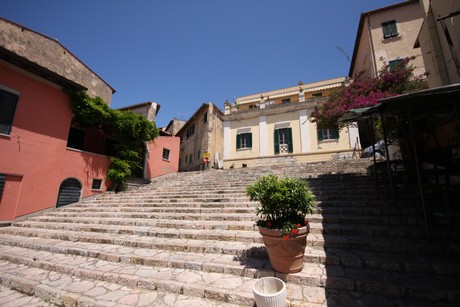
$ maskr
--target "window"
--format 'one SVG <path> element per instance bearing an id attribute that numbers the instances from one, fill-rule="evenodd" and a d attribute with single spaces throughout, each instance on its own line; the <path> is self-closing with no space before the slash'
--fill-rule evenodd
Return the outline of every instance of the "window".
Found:
<path id="1" fill-rule="evenodd" d="M 389 38 L 393 37 L 398 36 L 397 26 L 396 25 L 396 21 L 394 20 L 388 22 L 382 23 L 382 27 L 383 33 L 384 38 Z"/>
<path id="2" fill-rule="evenodd" d="M 405 61 L 402 59 L 398 59 L 390 61 L 389 62 L 389 69 L 390 71 L 393 70 L 403 63 Z"/>
<path id="3" fill-rule="evenodd" d="M 84 130 L 74 127 L 70 127 L 67 145 L 67 147 L 76 149 L 83 150 L 84 145 L 85 135 L 86 134 Z"/>
<path id="4" fill-rule="evenodd" d="M 92 190 L 101 190 L 102 188 L 102 179 L 93 179 L 92 186 Z"/>
<path id="5" fill-rule="evenodd" d="M 323 128 L 317 129 L 317 131 L 318 141 L 329 140 L 334 140 L 339 139 L 339 131 L 338 127 L 333 127 L 335 128 Z"/>
<path id="6" fill-rule="evenodd" d="M 198 150 L 197 153 L 197 160 L 199 160 L 201 156 L 201 150 Z"/>
<path id="7" fill-rule="evenodd" d="M 0 87 L 0 133 L 9 135 L 10 134 L 14 117 L 19 96 L 19 95 L 6 90 Z"/>
<path id="8" fill-rule="evenodd" d="M 193 163 L 192 162 L 193 157 L 192 153 L 189 157 L 189 164 Z"/>
<path id="9" fill-rule="evenodd" d="M 292 153 L 293 151 L 292 132 L 292 128 L 280 128 L 282 129 L 278 129 L 274 130 L 274 150 L 275 154 L 286 153 Z"/>
<path id="10" fill-rule="evenodd" d="M 187 138 L 188 138 L 194 134 L 195 129 L 195 125 L 193 124 L 192 126 L 187 129 L 187 133 L 186 134 Z"/>
<path id="11" fill-rule="evenodd" d="M 319 93 L 314 93 L 313 92 L 312 97 L 322 97 L 323 95 L 323 93 L 321 92 L 317 92 Z"/>
<path id="12" fill-rule="evenodd" d="M 240 133 L 242 134 L 237 134 L 236 143 L 237 141 L 236 146 L 237 150 L 239 149 L 252 148 L 252 133 Z"/>
<path id="13" fill-rule="evenodd" d="M 165 148 L 163 148 L 162 157 L 163 160 L 165 160 L 169 161 L 170 159 L 170 150 Z"/>
<path id="14" fill-rule="evenodd" d="M 2 198 L 2 194 L 3 192 L 6 179 L 6 175 L 4 174 L 0 174 L 0 199 Z"/>
<path id="15" fill-rule="evenodd" d="M 259 107 L 256 105 L 249 105 L 249 109 L 256 109 Z"/>
<path id="16" fill-rule="evenodd" d="M 291 102 L 291 99 L 289 98 L 285 98 L 287 99 L 283 99 L 282 98 L 281 103 L 284 104 Z"/>
<path id="17" fill-rule="evenodd" d="M 208 114 L 206 111 L 203 116 L 203 123 L 206 123 L 208 119 Z"/>

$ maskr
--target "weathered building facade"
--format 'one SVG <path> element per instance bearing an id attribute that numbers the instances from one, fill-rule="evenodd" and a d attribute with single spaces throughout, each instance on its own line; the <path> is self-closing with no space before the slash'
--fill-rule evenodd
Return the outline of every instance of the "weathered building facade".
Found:
<path id="1" fill-rule="evenodd" d="M 110 160 L 105 154 L 106 136 L 98 130 L 86 131 L 72 127 L 72 111 L 69 97 L 64 91 L 69 90 L 87 90 L 90 95 L 103 97 L 106 103 L 110 103 L 113 88 L 98 76 L 57 41 L 4 19 L 0 18 L 0 171 L 1 178 L 0 211 L 0 221 L 11 221 L 35 212 L 77 201 L 81 198 L 104 192 L 108 185 L 105 179 L 106 171 L 110 164 Z"/>
<path id="2" fill-rule="evenodd" d="M 361 14 L 349 73 L 349 77 L 354 78 L 358 75 L 363 74 L 368 77 L 372 78 L 377 77 L 379 72 L 383 66 L 388 65 L 391 67 L 395 66 L 405 58 L 410 57 L 416 57 L 411 63 L 415 68 L 414 73 L 417 76 L 425 74 L 425 68 L 421 50 L 420 48 L 414 48 L 415 43 L 421 26 L 423 21 L 423 12 L 419 5 L 418 1 L 412 0 L 366 12 Z"/>
<path id="3" fill-rule="evenodd" d="M 222 167 L 223 151 L 223 132 L 222 119 L 223 113 L 218 107 L 211 103 L 204 103 L 176 134 L 180 139 L 179 171 L 183 171 L 202 170 Z"/>
<path id="4" fill-rule="evenodd" d="M 75 91 L 83 90 L 93 97 L 100 96 L 108 106 L 114 89 L 61 44 L 52 38 L 0 17 L 0 222 L 10 222 L 44 210 L 50 210 L 106 191 L 110 185 L 106 178 L 106 174 L 111 162 L 109 157 L 116 142 L 110 134 L 97 127 L 85 127 L 74 121 L 68 90 Z M 143 176 L 147 179 L 178 170 L 179 138 L 161 136 L 154 142 L 147 143 L 146 158 Z M 154 120 L 158 109 L 155 103 L 127 107 L 124 111 L 134 111 L 143 115 L 150 120 Z"/>
<path id="5" fill-rule="evenodd" d="M 420 4 L 423 12 L 423 22 L 414 47 L 420 47 L 428 74 L 427 81 L 430 88 L 453 84 L 460 83 L 460 0 L 454 0 L 448 1 L 440 0 L 420 0 Z"/>
<path id="6" fill-rule="evenodd" d="M 351 126 L 343 129 L 320 129 L 310 121 L 311 114 L 318 103 L 322 101 L 334 90 L 344 86 L 345 78 L 337 78 L 308 84 L 301 83 L 297 86 L 288 88 L 239 97 L 234 104 L 225 103 L 224 128 L 224 168 L 290 163 L 295 162 L 312 162 L 323 161 L 332 159 L 351 158 L 359 154 L 360 147 L 357 129 Z"/>

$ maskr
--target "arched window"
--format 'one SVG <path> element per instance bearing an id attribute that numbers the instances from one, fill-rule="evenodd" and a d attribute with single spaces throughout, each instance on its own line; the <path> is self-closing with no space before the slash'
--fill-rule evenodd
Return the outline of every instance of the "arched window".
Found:
<path id="1" fill-rule="evenodd" d="M 60 207 L 73 203 L 80 201 L 80 197 L 82 186 L 78 180 L 73 178 L 69 178 L 65 180 L 64 180 L 60 186 L 59 191 L 56 207 Z"/>

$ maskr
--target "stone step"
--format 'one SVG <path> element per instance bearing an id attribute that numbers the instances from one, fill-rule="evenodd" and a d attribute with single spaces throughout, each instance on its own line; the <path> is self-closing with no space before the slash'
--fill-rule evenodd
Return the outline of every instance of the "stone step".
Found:
<path id="1" fill-rule="evenodd" d="M 142 226 L 166 228 L 187 229 L 203 229 L 226 230 L 256 230 L 255 223 L 254 221 L 226 221 L 228 222 L 209 220 L 196 221 L 190 220 L 166 219 L 151 218 L 147 219 L 138 218 L 134 219 L 118 218 L 110 218 L 90 217 L 83 219 L 80 217 L 67 217 L 45 216 L 31 217 L 28 221 L 33 222 L 69 223 L 93 224 L 108 225 L 137 226 Z"/>
<path id="2" fill-rule="evenodd" d="M 184 295 L 196 298 L 203 298 L 219 302 L 229 303 L 241 305 L 253 305 L 252 285 L 255 279 L 249 277 L 220 273 L 191 270 L 183 268 L 159 268 L 152 266 L 121 262 L 113 262 L 75 255 L 67 255 L 41 251 L 31 254 L 28 249 L 17 247 L 10 248 L 0 245 L 0 271 L 3 278 L 19 277 L 26 280 L 34 280 L 39 284 L 46 284 L 68 292 L 77 291 L 86 296 L 98 291 L 93 290 L 106 286 L 108 290 L 113 289 L 118 292 L 122 289 L 128 288 L 129 294 L 134 294 L 129 290 L 136 290 L 142 293 L 144 289 L 165 292 L 175 295 Z M 325 302 L 326 297 L 324 288 L 301 285 L 292 283 L 287 280 L 287 299 L 292 302 L 299 301 L 315 304 L 321 304 Z M 110 297 L 112 302 L 117 301 L 112 297 L 126 297 L 120 293 L 116 295 L 110 290 L 91 298 L 98 301 L 104 301 L 104 297 Z M 27 286 L 34 290 L 37 284 Z M 265 276 L 272 276 L 272 272 L 267 272 Z"/>
<path id="3" fill-rule="evenodd" d="M 36 262 L 32 263 L 27 259 L 18 259 L 11 261 L 0 260 L 0 270 L 3 284 L 19 292 L 15 297 L 28 295 L 25 299 L 18 299 L 2 306 L 109 306 L 127 307 L 132 306 L 194 306 L 215 307 L 219 306 L 226 307 L 250 306 L 251 297 L 246 293 L 232 297 L 223 297 L 229 300 L 239 300 L 238 304 L 227 303 L 220 300 L 215 300 L 213 296 L 225 294 L 223 290 L 216 291 L 211 287 L 202 290 L 202 296 L 196 295 L 194 287 L 184 287 L 184 283 L 177 282 L 172 285 L 168 285 L 157 279 L 145 278 L 117 273 L 104 277 L 103 271 L 96 271 L 92 274 L 83 268 L 72 271 L 63 265 L 57 265 L 55 270 L 51 269 L 49 264 Z M 1 291 L 2 298 L 10 293 Z M 191 291 L 190 295 L 182 294 Z"/>
<path id="4" fill-rule="evenodd" d="M 65 208 L 80 208 L 121 207 L 179 207 L 210 208 L 255 208 L 257 205 L 257 203 L 248 201 L 244 202 L 196 202 L 184 201 L 178 202 L 171 200 L 157 201 L 153 202 L 145 201 L 146 202 L 138 201 L 123 201 L 121 200 L 117 202 L 97 202 L 77 203 L 73 205 L 68 206 Z"/>
<path id="5" fill-rule="evenodd" d="M 363 199 L 353 200 L 342 200 L 338 199 L 322 200 L 318 200 L 315 204 L 319 207 L 348 207 L 355 208 L 359 207 L 374 208 L 393 208 L 394 206 L 392 200 L 368 200 L 364 198 Z"/>
<path id="6" fill-rule="evenodd" d="M 356 236 L 383 237 L 391 238 L 394 237 L 417 238 L 422 238 L 424 235 L 424 227 L 415 228 L 411 226 L 393 225 L 373 225 L 363 224 L 359 225 L 353 224 L 342 224 L 318 223 L 310 222 L 310 234 L 319 234 L 343 236 L 349 236 L 347 235 Z"/>
<path id="7" fill-rule="evenodd" d="M 10 279 L 6 278 L 1 279 L 8 286 L 0 286 L 0 306 L 7 307 L 23 306 L 34 307 L 50 307 L 56 305 L 49 303 L 49 300 L 45 301 L 44 299 L 34 296 L 32 296 L 21 291 L 22 290 L 26 291 L 26 287 L 22 288 L 19 278 L 14 278 Z M 19 288 L 19 290 L 15 290 L 14 288 Z M 13 289 L 6 287 L 11 286 Z"/>
<path id="8" fill-rule="evenodd" d="M 212 288 L 213 294 L 218 291 L 219 295 L 208 297 L 226 302 L 251 304 L 252 295 L 251 290 L 253 278 L 243 275 L 209 272 L 195 269 L 200 266 L 200 261 L 189 262 L 191 268 L 183 267 L 178 268 L 162 267 L 132 263 L 130 258 L 123 262 L 114 262 L 76 255 L 68 255 L 45 251 L 36 252 L 33 257 L 28 249 L 18 247 L 0 246 L 0 258 L 14 263 L 23 264 L 41 269 L 54 271 L 78 277 L 117 282 L 122 280 L 127 282 L 126 286 L 155 285 L 154 290 L 158 289 L 179 294 L 190 294 L 202 289 L 198 296 L 205 297 L 206 289 Z M 460 302 L 459 298 L 460 291 L 457 286 L 457 278 L 448 276 L 441 276 L 434 279 L 423 273 L 407 275 L 403 273 L 380 270 L 373 270 L 358 268 L 346 268 L 330 265 L 326 267 L 320 264 L 312 265 L 307 263 L 302 272 L 288 275 L 276 273 L 272 271 L 260 271 L 260 276 L 278 276 L 284 279 L 291 285 L 300 290 L 301 298 L 305 299 L 302 287 L 309 285 L 308 289 L 317 283 L 322 284 L 328 289 L 355 291 L 373 294 L 381 294 L 399 297 L 434 298 L 449 302 Z M 218 280 L 209 284 L 207 279 L 212 277 Z M 250 273 L 251 269 L 245 269 L 245 273 Z M 288 298 L 292 299 L 292 294 L 288 292 Z M 188 291 L 186 285 L 192 286 Z M 221 292 L 227 292 L 226 296 Z"/>
<path id="9" fill-rule="evenodd" d="M 127 196 L 116 198 L 102 198 L 94 201 L 98 203 L 111 202 L 134 202 L 138 201 L 145 202 L 175 201 L 188 202 L 230 202 L 249 201 L 249 198 L 243 194 L 239 195 L 202 195 L 186 196 L 182 196 L 178 195 L 163 197 L 165 196 L 156 196 L 144 195 L 141 197 L 125 197 Z"/>
<path id="10" fill-rule="evenodd" d="M 153 237 L 176 239 L 188 239 L 211 240 L 246 242 L 261 243 L 262 239 L 261 235 L 255 231 L 233 230 L 227 230 L 223 231 L 219 230 L 199 229 L 177 229 L 154 227 L 128 226 L 122 226 L 112 227 L 108 225 L 88 224 L 55 223 L 43 222 L 26 222 L 14 223 L 14 227 L 8 228 L 0 229 L 0 233 L 8 233 L 13 234 L 20 229 L 27 229 L 31 232 L 41 229 L 46 230 L 54 230 L 59 229 L 62 233 L 73 237 L 77 236 L 80 240 L 84 240 L 83 235 L 87 236 L 91 238 L 94 233 L 107 234 L 103 240 L 109 240 L 111 243 L 118 238 L 113 235 L 121 235 L 125 234 L 132 235 L 144 236 L 148 238 Z"/>
<path id="11" fill-rule="evenodd" d="M 213 208 L 187 207 L 178 208 L 176 207 L 131 207 L 127 206 L 117 207 L 93 206 L 78 207 L 72 206 L 67 206 L 59 209 L 60 212 L 148 212 L 152 213 L 156 212 L 161 213 L 183 213 L 181 214 L 190 213 L 215 214 L 247 213 L 255 213 L 256 208 L 235 207 Z"/>
<path id="12" fill-rule="evenodd" d="M 451 251 L 443 244 L 434 244 L 422 238 L 379 237 L 371 237 L 363 235 L 346 235 L 312 234 L 308 234 L 307 246 L 325 248 L 333 248 L 347 250 L 352 250 L 376 252 L 390 252 L 398 254 L 445 255 Z"/>
<path id="13" fill-rule="evenodd" d="M 214 214 L 186 213 L 172 212 L 167 213 L 161 212 L 155 212 L 151 213 L 147 212 L 96 212 L 89 212 L 79 211 L 75 212 L 57 211 L 52 212 L 48 212 L 43 216 L 68 217 L 75 217 L 90 218 L 94 217 L 99 218 L 117 218 L 138 219 L 136 218 L 145 219 L 165 219 L 188 220 L 194 221 L 199 220 L 226 221 L 256 221 L 257 219 L 254 213 L 246 213 L 248 214 L 240 213 Z"/>
<path id="14" fill-rule="evenodd" d="M 413 272 L 418 273 L 424 273 L 436 275 L 448 275 L 460 277 L 460 266 L 456 259 L 441 255 L 423 255 L 399 254 L 376 251 L 378 252 L 368 251 L 347 250 L 332 248 L 325 248 L 317 246 L 307 246 L 304 257 L 304 262 L 315 263 L 322 263 L 328 267 L 329 265 L 353 268 L 364 268 L 376 270 L 381 270 L 403 272 L 409 273 Z"/>
<path id="15" fill-rule="evenodd" d="M 391 227 L 395 227 L 395 225 L 423 225 L 423 220 L 421 217 L 410 215 L 396 215 L 398 214 L 388 215 L 384 213 L 375 216 L 373 215 L 366 214 L 361 211 L 354 214 L 344 214 L 346 213 L 337 214 L 333 213 L 331 214 L 323 212 L 320 214 L 311 214 L 307 215 L 307 220 L 314 223 L 334 224 L 355 225 L 388 225 Z"/>
<path id="16" fill-rule="evenodd" d="M 371 218 L 382 216 L 403 216 L 401 217 L 411 216 L 417 218 L 422 216 L 421 210 L 413 208 L 405 208 L 397 209 L 393 206 L 375 207 L 377 206 L 368 207 L 364 206 L 354 207 L 328 207 L 327 205 L 321 206 L 323 205 L 319 202 L 316 210 L 318 214 L 329 215 L 331 214 L 336 215 L 366 215 Z"/>
<path id="17" fill-rule="evenodd" d="M 126 226 L 135 226 L 183 229 L 201 229 L 224 230 L 256 230 L 255 221 L 230 221 L 226 222 L 209 220 L 199 221 L 193 221 L 170 219 L 161 219 L 155 218 L 145 219 L 135 218 L 137 219 L 113 218 L 88 217 L 84 219 L 80 217 L 62 217 L 40 216 L 31 218 L 27 222 L 38 222 L 43 223 L 47 222 L 54 223 L 84 224 L 101 225 Z M 402 229 L 402 225 L 395 229 L 395 223 L 389 226 L 385 224 L 381 225 L 370 225 L 366 222 L 359 224 L 349 224 L 344 225 L 327 223 L 324 219 L 316 222 L 310 217 L 311 234 L 349 235 L 383 236 L 396 237 L 422 237 L 424 229 L 408 226 Z M 20 227 L 20 224 L 15 225 Z"/>
<path id="18" fill-rule="evenodd" d="M 0 234 L 0 240 L 1 244 L 38 249 L 37 248 L 36 242 L 43 242 L 51 244 L 60 245 L 73 249 L 75 245 L 107 244 L 106 251 L 120 247 L 150 249 L 185 252 L 201 254 L 206 253 L 210 253 L 242 257 L 242 256 L 261 259 L 267 259 L 266 250 L 262 243 L 221 241 L 213 240 L 187 239 L 174 239 L 158 237 L 154 238 L 135 235 L 119 235 L 115 238 L 103 234 L 82 232 L 78 233 L 69 231 L 64 232 L 56 230 L 33 229 L 35 230 L 17 228 L 19 229 L 12 229 Z M 113 255 L 113 259 L 119 256 Z"/>

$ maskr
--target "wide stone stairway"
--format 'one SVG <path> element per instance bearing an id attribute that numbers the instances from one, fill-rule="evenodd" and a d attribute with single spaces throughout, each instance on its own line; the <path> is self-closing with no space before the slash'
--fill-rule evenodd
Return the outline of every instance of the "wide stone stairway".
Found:
<path id="1" fill-rule="evenodd" d="M 449 248 L 447 230 L 434 230 L 432 241 L 425 237 L 423 219 L 412 202 L 413 195 L 407 195 L 395 206 L 386 183 L 367 174 L 368 161 L 344 161 L 340 162 L 180 173 L 164 176 L 143 187 L 118 194 L 108 193 L 0 229 L 0 306 L 23 306 L 28 299 L 36 306 L 52 305 L 81 306 L 253 306 L 252 285 L 255 279 L 265 276 L 278 276 L 287 282 L 287 297 L 289 306 L 455 306 L 460 304 L 460 254 Z M 317 212 L 309 216 L 311 231 L 308 238 L 303 271 L 287 275 L 274 272 L 270 266 L 261 238 L 256 228 L 255 202 L 250 202 L 245 193 L 245 186 L 269 172 L 282 176 L 294 176 L 307 179 L 318 200 Z"/>

